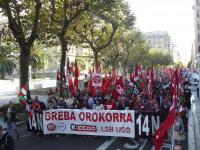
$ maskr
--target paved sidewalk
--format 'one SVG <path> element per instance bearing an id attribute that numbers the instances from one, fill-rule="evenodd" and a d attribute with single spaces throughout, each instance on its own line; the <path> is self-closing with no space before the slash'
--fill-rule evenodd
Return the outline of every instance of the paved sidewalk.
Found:
<path id="1" fill-rule="evenodd" d="M 4 122 L 2 117 L 0 117 L 0 125 L 1 125 L 5 128 Z"/>
<path id="2" fill-rule="evenodd" d="M 0 80 L 0 85 L 4 86 L 2 87 L 4 88 L 0 88 L 0 106 L 7 104 L 10 100 L 12 101 L 16 101 L 17 99 L 17 94 L 19 91 L 19 81 L 17 80 L 12 81 L 10 80 Z M 45 80 L 36 80 L 31 82 L 30 84 L 30 88 L 31 90 L 34 89 L 39 89 L 43 88 L 54 87 L 56 84 L 56 80 L 47 80 L 43 79 Z M 41 99 L 43 99 L 42 97 Z"/>
<path id="3" fill-rule="evenodd" d="M 188 150 L 200 150 L 200 123 L 199 125 L 200 121 L 200 99 L 198 98 L 197 97 L 196 87 L 192 87 L 191 89 L 192 91 L 192 95 L 191 99 L 192 107 L 191 111 L 189 113 L 189 120 L 188 127 L 189 131 L 188 136 Z"/>

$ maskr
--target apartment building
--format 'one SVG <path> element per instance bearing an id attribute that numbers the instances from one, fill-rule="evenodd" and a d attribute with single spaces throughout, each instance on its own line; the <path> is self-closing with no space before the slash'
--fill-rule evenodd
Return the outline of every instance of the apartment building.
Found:
<path id="1" fill-rule="evenodd" d="M 163 50 L 166 52 L 171 53 L 169 54 L 173 55 L 172 46 L 171 38 L 167 32 L 155 31 L 157 32 L 149 32 L 145 33 L 145 37 L 149 46 L 149 47 Z"/>

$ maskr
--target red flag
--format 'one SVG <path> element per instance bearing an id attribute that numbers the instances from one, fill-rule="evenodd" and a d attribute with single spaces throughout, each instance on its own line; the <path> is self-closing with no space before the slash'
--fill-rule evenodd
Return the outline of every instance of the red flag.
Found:
<path id="1" fill-rule="evenodd" d="M 155 150 L 160 150 L 160 149 L 162 145 L 168 129 L 172 126 L 176 118 L 176 113 L 174 109 L 172 109 L 169 113 L 166 119 L 156 131 L 153 136 L 153 137 L 152 141 L 155 146 Z"/>
<path id="2" fill-rule="evenodd" d="M 73 83 L 72 79 L 69 74 L 68 76 L 67 74 L 67 77 L 69 85 L 69 88 L 70 92 L 74 95 L 72 96 L 76 96 L 76 94 Z"/>
<path id="3" fill-rule="evenodd" d="M 90 77 L 88 81 L 87 93 L 91 93 L 94 98 L 95 96 L 95 89 L 92 85 L 92 73 L 90 69 L 89 71 Z"/>
<path id="4" fill-rule="evenodd" d="M 91 92 L 92 86 L 92 81 L 91 77 L 88 81 L 88 85 L 87 90 L 88 93 Z"/>
<path id="5" fill-rule="evenodd" d="M 109 94 L 110 93 L 111 79 L 110 77 L 107 77 L 105 83 L 105 88 L 106 94 Z"/>
<path id="6" fill-rule="evenodd" d="M 70 74 L 73 68 L 72 67 L 70 63 L 69 58 L 67 58 L 67 64 L 66 69 L 67 67 L 66 72 L 66 74 Z"/>
<path id="7" fill-rule="evenodd" d="M 136 64 L 134 71 L 134 76 L 138 76 L 139 75 L 138 70 L 139 72 L 138 64 Z"/>
<path id="8" fill-rule="evenodd" d="M 124 95 L 125 93 L 125 85 L 122 77 L 121 77 L 117 80 L 116 81 L 114 85 L 114 90 L 112 92 L 113 97 L 116 99 L 117 99 L 119 95 Z"/>
<path id="9" fill-rule="evenodd" d="M 117 76 L 116 71 L 114 68 L 115 67 L 112 67 L 111 72 L 111 76 L 112 80 L 115 80 Z"/>
<path id="10" fill-rule="evenodd" d="M 129 77 L 130 81 L 133 81 L 134 80 L 132 72 L 131 74 L 130 72 Z"/>
<path id="11" fill-rule="evenodd" d="M 153 82 L 154 76 L 153 71 L 153 67 L 151 67 L 148 71 L 147 77 L 148 75 L 147 79 L 148 77 L 148 82 L 147 93 L 150 100 L 152 100 L 153 92 Z"/>
<path id="12" fill-rule="evenodd" d="M 78 81 L 79 73 L 77 62 L 75 61 L 74 76 L 75 74 L 74 79 L 74 85 L 76 88 L 77 91 L 79 89 L 78 85 Z"/>

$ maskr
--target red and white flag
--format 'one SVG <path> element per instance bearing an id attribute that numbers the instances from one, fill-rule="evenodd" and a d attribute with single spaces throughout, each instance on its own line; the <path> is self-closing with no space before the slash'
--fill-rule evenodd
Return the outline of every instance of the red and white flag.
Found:
<path id="1" fill-rule="evenodd" d="M 21 89 L 21 90 L 18 95 L 18 98 L 21 104 L 26 104 L 27 96 L 29 91 L 29 87 L 27 82 Z"/>
<path id="2" fill-rule="evenodd" d="M 73 83 L 72 79 L 69 74 L 68 76 L 67 74 L 67 77 L 69 85 L 69 88 L 70 92 L 74 95 L 72 96 L 76 96 L 76 94 Z"/>
<path id="3" fill-rule="evenodd" d="M 116 80 L 114 86 L 114 90 L 112 92 L 113 97 L 117 99 L 119 95 L 124 95 L 125 93 L 125 84 L 122 77 L 120 77 L 120 78 Z"/>

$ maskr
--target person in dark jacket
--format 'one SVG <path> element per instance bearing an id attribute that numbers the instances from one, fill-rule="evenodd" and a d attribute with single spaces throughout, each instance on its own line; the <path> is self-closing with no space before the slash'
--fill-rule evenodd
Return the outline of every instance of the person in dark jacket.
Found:
<path id="1" fill-rule="evenodd" d="M 160 108 L 160 112 L 161 122 L 165 121 L 166 117 L 167 118 L 170 108 L 170 106 L 168 102 L 168 98 L 165 97 L 163 100 L 163 103 Z"/>
<path id="2" fill-rule="evenodd" d="M 189 109 L 191 109 L 191 101 L 190 101 L 192 93 L 191 95 L 191 90 L 187 87 L 189 86 L 185 86 L 184 92 L 185 100 L 185 106 Z"/>
<path id="3" fill-rule="evenodd" d="M 129 105 L 128 100 L 124 97 L 123 96 L 121 102 L 117 105 L 117 109 L 120 110 L 129 110 Z"/>
<path id="4" fill-rule="evenodd" d="M 3 130 L 3 128 L 0 124 L 0 150 L 14 150 L 14 142 L 11 136 L 7 134 L 7 132 Z"/>
<path id="5" fill-rule="evenodd" d="M 17 119 L 17 113 L 13 102 L 11 100 L 9 103 L 9 106 L 6 113 L 6 119 L 5 119 L 7 126 L 7 130 L 8 134 L 12 136 L 13 130 L 16 134 L 18 139 L 19 137 L 19 133 L 17 129 L 16 123 Z"/>

